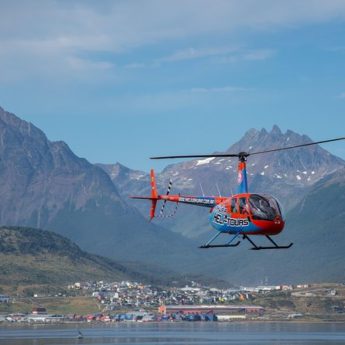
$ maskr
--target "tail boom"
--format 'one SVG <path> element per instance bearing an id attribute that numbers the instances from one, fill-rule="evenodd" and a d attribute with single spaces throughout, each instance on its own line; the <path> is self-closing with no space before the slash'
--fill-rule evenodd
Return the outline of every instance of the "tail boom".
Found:
<path id="1" fill-rule="evenodd" d="M 169 202 L 189 204 L 192 205 L 212 208 L 218 204 L 224 201 L 228 197 L 206 196 L 181 196 L 180 194 L 172 195 L 167 194 L 163 195 L 159 195 L 157 189 L 156 183 L 155 174 L 153 169 L 151 169 L 150 174 L 151 196 L 130 196 L 130 198 L 136 199 L 149 200 L 151 201 L 150 216 L 151 221 L 155 216 L 155 212 L 158 200 L 161 200 L 165 202 L 169 201 Z"/>

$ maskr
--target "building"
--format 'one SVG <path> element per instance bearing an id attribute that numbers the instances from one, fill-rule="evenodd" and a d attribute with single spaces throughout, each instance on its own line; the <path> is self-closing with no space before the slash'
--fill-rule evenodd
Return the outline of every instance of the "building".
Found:
<path id="1" fill-rule="evenodd" d="M 0 303 L 9 303 L 10 301 L 10 297 L 7 295 L 0 295 Z"/>
<path id="2" fill-rule="evenodd" d="M 160 314 L 169 315 L 178 313 L 183 314 L 203 314 L 212 313 L 216 315 L 225 316 L 229 316 L 229 318 L 239 318 L 239 316 L 249 316 L 247 315 L 256 316 L 262 316 L 264 313 L 264 308 L 260 306 L 246 305 L 167 305 L 165 306 L 163 305 L 159 307 L 158 311 Z M 241 318 L 245 317 L 240 317 Z"/>
<path id="3" fill-rule="evenodd" d="M 47 313 L 47 312 L 46 308 L 42 307 L 36 307 L 32 309 L 32 314 L 35 315 L 46 315 Z"/>

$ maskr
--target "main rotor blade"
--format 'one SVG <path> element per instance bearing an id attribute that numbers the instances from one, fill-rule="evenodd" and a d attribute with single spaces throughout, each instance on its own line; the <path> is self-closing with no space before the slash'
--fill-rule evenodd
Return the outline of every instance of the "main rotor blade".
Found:
<path id="1" fill-rule="evenodd" d="M 168 156 L 164 156 L 150 157 L 150 159 L 157 159 L 155 160 L 162 159 L 166 159 L 185 158 L 204 158 L 223 157 L 239 157 L 239 154 L 208 154 L 206 155 L 184 155 Z"/>
<path id="2" fill-rule="evenodd" d="M 319 144 L 321 144 L 331 142 L 342 140 L 345 140 L 345 137 L 342 137 L 338 138 L 320 141 L 307 143 L 303 144 L 296 145 L 285 147 L 267 150 L 254 152 L 247 154 L 250 155 L 255 155 L 260 154 L 273 152 L 291 149 L 308 146 Z"/>
<path id="3" fill-rule="evenodd" d="M 226 153 L 222 154 L 217 154 L 195 155 L 181 155 L 167 156 L 163 156 L 151 157 L 150 159 L 165 159 L 188 158 L 206 158 L 229 157 L 248 157 L 248 156 L 260 154 L 273 152 L 291 149 L 308 146 L 326 143 L 342 140 L 345 140 L 345 137 L 339 137 L 341 138 L 336 138 L 332 139 L 308 143 L 296 145 L 284 147 L 261 151 L 253 152 L 250 153 L 246 152 L 242 152 L 235 154 L 230 154 Z"/>

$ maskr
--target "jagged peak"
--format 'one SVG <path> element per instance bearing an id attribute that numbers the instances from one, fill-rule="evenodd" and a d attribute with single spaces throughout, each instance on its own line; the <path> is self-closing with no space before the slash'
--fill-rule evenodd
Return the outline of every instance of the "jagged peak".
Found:
<path id="1" fill-rule="evenodd" d="M 125 174 L 131 173 L 135 173 L 146 174 L 143 171 L 130 168 L 121 163 L 117 161 L 117 162 L 113 164 L 109 164 L 109 168 L 110 166 L 115 172 L 115 170 L 119 172 L 117 173 L 127 173 Z"/>
<path id="2" fill-rule="evenodd" d="M 271 132 L 269 133 L 271 134 L 278 135 L 282 135 L 282 132 L 278 125 L 275 124 L 272 128 Z"/>
<path id="3" fill-rule="evenodd" d="M 267 130 L 264 128 L 263 127 L 260 131 L 261 136 L 262 135 L 264 135 L 268 134 Z"/>
<path id="4" fill-rule="evenodd" d="M 285 134 L 286 135 L 295 135 L 296 133 L 290 129 L 288 129 Z"/>
<path id="5" fill-rule="evenodd" d="M 112 164 L 110 165 L 112 173 L 118 175 L 123 174 L 127 174 L 132 170 L 127 167 L 119 162 L 114 163 L 116 164 Z"/>
<path id="6" fill-rule="evenodd" d="M 252 129 L 247 130 L 244 135 L 245 136 L 254 136 L 258 134 L 260 132 L 256 129 L 254 128 L 250 128 Z"/>
<path id="7" fill-rule="evenodd" d="M 116 163 L 115 161 L 115 164 L 112 165 L 115 166 L 119 168 L 119 169 L 130 170 L 128 167 L 117 161 Z"/>
<path id="8" fill-rule="evenodd" d="M 252 128 L 245 133 L 239 141 L 229 147 L 226 152 L 233 153 L 244 151 L 254 152 L 257 151 L 266 150 L 308 143 L 315 141 L 305 134 L 300 134 L 290 129 L 289 129 L 284 133 L 278 125 L 273 125 L 272 129 L 268 132 L 264 127 L 260 130 Z M 324 149 L 318 146 L 309 148 L 309 150 L 305 150 L 305 154 L 309 156 L 310 161 L 320 160 L 320 157 L 316 158 L 313 155 L 317 152 L 322 153 L 320 152 L 326 153 L 338 161 L 339 164 L 343 164 L 341 159 L 335 156 L 331 155 Z M 286 156 L 294 157 L 296 155 L 296 151 L 286 151 Z M 326 156 L 322 157 L 326 159 Z"/>

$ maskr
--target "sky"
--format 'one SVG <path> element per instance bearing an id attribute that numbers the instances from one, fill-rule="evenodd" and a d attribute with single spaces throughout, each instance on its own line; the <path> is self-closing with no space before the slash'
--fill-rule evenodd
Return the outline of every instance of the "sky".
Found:
<path id="1" fill-rule="evenodd" d="M 64 140 L 76 154 L 92 162 L 111 163 L 119 162 L 133 169 L 147 170 L 151 167 L 161 168 L 168 163 L 149 161 L 150 156 L 178 154 L 204 154 L 225 150 L 251 128 L 270 130 L 276 123 L 284 132 L 288 129 L 310 136 L 314 141 L 345 136 L 345 0 L 260 0 L 180 0 L 168 1 L 152 0 L 130 1 L 126 0 L 100 1 L 0 0 L 0 106 L 42 129 L 50 140 Z M 337 142 L 323 147 L 345 159 L 345 142 Z"/>

